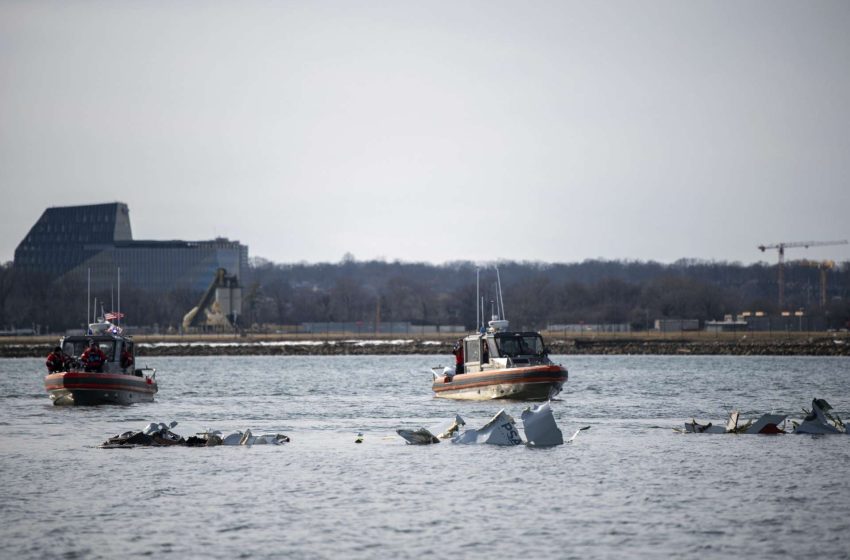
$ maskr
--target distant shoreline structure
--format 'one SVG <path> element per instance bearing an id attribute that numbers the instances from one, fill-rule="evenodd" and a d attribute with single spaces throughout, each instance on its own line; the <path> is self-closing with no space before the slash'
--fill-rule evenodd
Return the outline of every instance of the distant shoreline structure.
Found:
<path id="1" fill-rule="evenodd" d="M 830 333 L 754 334 L 733 336 L 704 333 L 684 333 L 680 335 L 639 334 L 629 333 L 572 337 L 549 335 L 547 345 L 552 355 L 725 355 L 738 356 L 759 355 L 850 356 L 850 333 Z M 368 337 L 336 336 L 247 337 L 218 335 L 185 337 L 167 336 L 135 336 L 138 357 L 181 356 L 234 356 L 257 355 L 290 356 L 329 355 L 443 355 L 448 361 L 456 337 Z M 53 346 L 53 339 L 46 337 L 29 337 L 24 339 L 12 338 L 0 341 L 0 358 L 44 357 Z"/>

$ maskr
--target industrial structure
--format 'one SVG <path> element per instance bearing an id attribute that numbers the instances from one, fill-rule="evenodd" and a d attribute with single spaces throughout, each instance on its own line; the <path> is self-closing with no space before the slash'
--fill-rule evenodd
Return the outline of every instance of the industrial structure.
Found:
<path id="1" fill-rule="evenodd" d="M 813 241 L 781 243 L 765 245 L 759 245 L 758 249 L 763 252 L 769 249 L 776 249 L 778 252 L 778 295 L 779 308 L 783 309 L 785 305 L 785 300 L 784 291 L 785 287 L 784 270 L 784 259 L 785 249 L 792 248 L 807 248 L 817 246 L 828 246 L 849 244 L 847 240 L 842 240 L 838 241 Z"/>
<path id="2" fill-rule="evenodd" d="M 19 270 L 43 273 L 53 280 L 70 279 L 85 282 L 90 278 L 92 290 L 106 289 L 115 284 L 116 271 L 120 269 L 121 282 L 126 286 L 154 292 L 165 292 L 179 288 L 200 291 L 205 290 L 218 268 L 225 268 L 243 283 L 248 269 L 248 247 L 236 241 L 221 238 L 205 241 L 165 241 L 133 240 L 128 206 L 120 202 L 102 204 L 47 208 L 15 250 L 14 267 Z"/>
<path id="3" fill-rule="evenodd" d="M 183 318 L 182 325 L 185 332 L 194 329 L 219 331 L 237 327 L 238 320 L 242 313 L 242 289 L 239 285 L 238 278 L 234 275 L 228 275 L 226 269 L 218 268 L 214 278 L 197 305 L 190 310 Z"/>

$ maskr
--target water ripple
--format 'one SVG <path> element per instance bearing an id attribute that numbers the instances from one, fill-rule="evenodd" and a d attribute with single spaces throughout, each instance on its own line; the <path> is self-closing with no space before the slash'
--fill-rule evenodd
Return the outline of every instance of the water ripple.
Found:
<path id="1" fill-rule="evenodd" d="M 419 427 L 460 413 L 472 427 L 482 425 L 503 407 L 518 420 L 525 403 L 453 402 L 431 398 L 429 369 L 434 356 L 267 356 L 148 359 L 159 370 L 160 391 L 155 402 L 126 407 L 56 408 L 42 392 L 41 360 L 0 360 L 0 394 L 7 395 L 0 410 L 0 532 L 5 555 L 16 558 L 109 558 L 133 556 L 163 558 L 437 558 L 544 557 L 800 558 L 816 548 L 823 557 L 846 557 L 850 532 L 850 486 L 842 465 L 850 463 L 850 437 L 731 437 L 674 433 L 687 420 L 722 422 L 733 407 L 748 416 L 772 410 L 798 416 L 814 395 L 827 398 L 842 417 L 850 417 L 850 360 L 842 358 L 623 357 L 586 356 L 564 357 L 572 377 L 552 408 L 565 436 L 584 424 L 594 426 L 570 445 L 545 449 L 450 445 L 408 446 L 394 434 L 398 427 Z M 287 433 L 293 440 L 284 446 L 107 450 L 94 448 L 108 437 L 156 421 L 178 420 L 178 433 L 251 428 L 256 433 Z M 365 435 L 363 444 L 353 444 L 358 431 Z"/>

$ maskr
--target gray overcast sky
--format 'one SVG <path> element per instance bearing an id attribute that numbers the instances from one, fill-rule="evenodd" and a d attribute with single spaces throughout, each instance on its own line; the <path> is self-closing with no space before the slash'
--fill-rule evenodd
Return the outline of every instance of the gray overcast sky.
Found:
<path id="1" fill-rule="evenodd" d="M 251 254 L 275 261 L 337 261 L 348 251 L 357 257 L 431 261 L 508 259 L 568 262 L 592 258 L 672 261 L 684 257 L 748 262 L 776 260 L 755 250 L 763 242 L 850 239 L 850 2 L 840 1 L 486 2 L 155 2 L 0 2 L 0 261 L 12 260 L 15 248 L 46 206 L 122 201 L 129 204 L 135 239 L 196 239 L 224 236 L 249 244 Z M 788 257 L 850 259 L 850 246 L 788 251 Z"/>

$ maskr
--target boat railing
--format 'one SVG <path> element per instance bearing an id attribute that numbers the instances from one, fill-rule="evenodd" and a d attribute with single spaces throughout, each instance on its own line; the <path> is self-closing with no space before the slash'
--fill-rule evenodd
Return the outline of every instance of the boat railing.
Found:
<path id="1" fill-rule="evenodd" d="M 136 368 L 133 373 L 139 377 L 149 377 L 155 381 L 156 375 L 156 369 L 148 366 L 144 366 L 146 367 Z"/>

